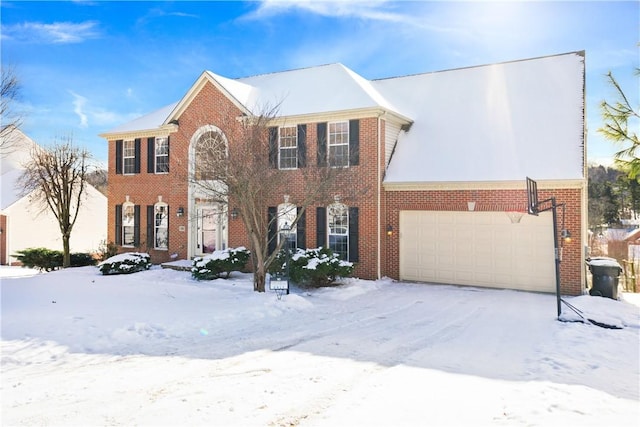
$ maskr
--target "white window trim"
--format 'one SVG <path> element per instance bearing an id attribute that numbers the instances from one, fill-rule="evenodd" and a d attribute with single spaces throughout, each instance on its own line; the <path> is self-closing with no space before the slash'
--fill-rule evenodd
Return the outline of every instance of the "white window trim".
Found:
<path id="1" fill-rule="evenodd" d="M 349 130 L 349 121 L 335 121 L 333 122 L 329 122 L 327 126 L 327 162 L 330 167 L 338 168 L 349 167 L 349 137 L 350 139 Z M 331 147 L 337 147 L 342 146 L 346 147 L 346 161 L 344 165 L 333 165 L 331 157 Z M 335 132 L 331 132 L 331 125 L 346 124 L 346 142 L 338 143 L 332 143 L 332 134 L 334 135 L 338 134 Z"/>
<path id="2" fill-rule="evenodd" d="M 168 174 L 168 171 L 158 171 L 158 159 L 161 158 L 166 157 L 167 163 L 167 167 L 168 169 L 169 157 L 168 151 L 169 147 L 169 141 L 167 137 L 156 137 L 155 141 L 154 154 L 154 174 Z M 167 147 L 166 154 L 158 154 L 158 141 L 164 141 Z"/>
<path id="3" fill-rule="evenodd" d="M 121 220 L 122 222 L 121 239 L 122 243 L 122 247 L 135 247 L 135 204 L 128 201 L 122 204 L 122 216 Z M 125 229 L 129 227 L 132 227 L 133 242 L 130 244 L 125 243 L 125 234 L 126 236 Z M 132 214 L 131 225 L 129 225 L 129 221 L 126 221 L 128 208 L 131 208 Z"/>
<path id="4" fill-rule="evenodd" d="M 122 159 L 122 169 L 123 175 L 135 175 L 135 164 L 136 160 L 135 149 L 135 140 L 123 140 Z M 132 171 L 127 173 L 126 160 L 128 159 L 133 159 Z M 126 155 L 127 151 L 127 145 L 129 142 L 132 146 L 133 155 Z"/>
<path id="5" fill-rule="evenodd" d="M 158 242 L 157 235 L 158 229 L 166 229 L 167 240 L 169 236 L 168 221 L 168 204 L 164 202 L 159 202 L 154 205 L 154 216 L 153 220 L 154 232 L 154 249 L 159 250 L 168 250 L 168 240 L 166 245 L 167 246 L 158 246 L 157 243 Z M 164 226 L 158 226 L 156 220 L 156 216 L 160 208 L 165 208 L 165 217 Z"/>
<path id="6" fill-rule="evenodd" d="M 349 260 L 349 211 L 348 207 L 344 204 L 339 202 L 335 202 L 327 207 L 327 247 L 335 251 L 330 244 L 331 236 L 346 236 L 346 245 L 345 260 Z M 344 210 L 346 214 L 346 221 L 343 233 L 336 233 L 332 232 L 331 221 L 334 215 L 332 212 L 338 209 Z"/>
<path id="7" fill-rule="evenodd" d="M 297 206 L 286 202 L 278 205 L 277 227 L 278 231 L 277 236 L 277 241 L 279 244 L 282 236 L 281 231 L 285 223 L 289 225 L 290 229 L 289 233 L 295 244 L 294 247 L 297 247 L 297 224 L 292 226 L 297 217 Z"/>
<path id="8" fill-rule="evenodd" d="M 278 169 L 283 170 L 291 170 L 298 169 L 298 137 L 297 126 L 283 126 L 278 128 Z M 295 167 L 281 167 L 281 156 L 282 150 L 295 150 Z M 295 147 L 282 147 L 282 129 L 294 129 L 295 137 Z"/>

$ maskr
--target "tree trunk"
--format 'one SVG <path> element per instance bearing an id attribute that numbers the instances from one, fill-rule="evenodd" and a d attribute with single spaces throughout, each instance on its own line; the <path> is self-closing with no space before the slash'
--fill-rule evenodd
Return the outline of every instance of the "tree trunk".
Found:
<path id="1" fill-rule="evenodd" d="M 70 258 L 70 235 L 66 234 L 63 234 L 62 239 L 63 237 L 63 268 L 67 268 L 70 267 L 71 263 Z"/>
<path id="2" fill-rule="evenodd" d="M 263 266 L 259 265 L 257 269 L 254 273 L 254 291 L 261 292 L 265 292 L 266 273 L 264 270 Z"/>

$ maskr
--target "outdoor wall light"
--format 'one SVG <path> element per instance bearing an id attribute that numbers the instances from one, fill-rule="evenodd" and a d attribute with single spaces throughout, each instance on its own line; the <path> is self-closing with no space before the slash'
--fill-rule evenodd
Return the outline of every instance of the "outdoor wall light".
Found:
<path id="1" fill-rule="evenodd" d="M 570 243 L 571 241 L 572 240 L 570 231 L 565 229 L 562 229 L 561 232 L 561 237 L 566 243 Z"/>
<path id="2" fill-rule="evenodd" d="M 238 218 L 239 214 L 238 210 L 235 206 L 230 213 L 232 219 L 234 220 Z"/>
<path id="3" fill-rule="evenodd" d="M 393 234 L 393 228 L 391 224 L 387 225 L 386 231 L 388 236 L 392 236 Z"/>
<path id="4" fill-rule="evenodd" d="M 177 210 L 177 217 L 182 217 L 184 214 L 184 209 L 181 205 Z"/>

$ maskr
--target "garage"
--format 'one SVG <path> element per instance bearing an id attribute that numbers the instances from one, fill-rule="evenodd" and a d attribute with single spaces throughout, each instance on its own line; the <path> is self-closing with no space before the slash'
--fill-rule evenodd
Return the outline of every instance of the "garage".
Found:
<path id="1" fill-rule="evenodd" d="M 519 223 L 512 223 L 506 212 L 450 211 L 400 211 L 400 279 L 414 281 L 548 292 L 555 292 L 555 271 L 552 216 L 549 211 L 538 216 L 523 215 Z"/>

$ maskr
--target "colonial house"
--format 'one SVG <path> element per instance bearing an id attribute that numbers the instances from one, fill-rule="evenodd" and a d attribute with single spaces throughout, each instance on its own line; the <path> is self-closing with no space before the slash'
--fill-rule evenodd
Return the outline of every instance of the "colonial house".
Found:
<path id="1" fill-rule="evenodd" d="M 237 118 L 252 114 L 257 105 L 280 103 L 279 115 L 270 133 L 278 152 L 273 164 L 293 177 L 299 168 L 354 167 L 358 181 L 373 190 L 348 204 L 339 198 L 342 188 L 335 188 L 336 201 L 323 206 L 310 206 L 296 231 L 298 247 L 328 246 L 356 264 L 356 276 L 370 280 L 386 276 L 401 280 L 555 292 L 555 256 L 552 214 L 527 215 L 526 176 L 537 180 L 540 201 L 554 197 L 563 208 L 558 214 L 559 229 L 569 230 L 573 239 L 560 248 L 562 293 L 576 295 L 583 292 L 586 231 L 585 60 L 584 51 L 466 68 L 369 81 L 343 65 L 333 64 L 235 79 L 227 78 L 205 70 L 179 101 L 102 134 L 109 144 L 109 192 L 108 237 L 122 249 L 148 251 L 155 263 L 195 257 L 219 248 L 247 245 L 246 234 L 232 207 L 204 198 L 188 183 L 189 168 L 196 167 L 203 142 L 217 140 L 233 151 L 233 140 L 226 138 Z M 265 215 L 277 216 L 285 202 L 284 194 L 277 194 Z M 292 178 L 291 203 L 295 203 L 296 187 Z"/>
<path id="2" fill-rule="evenodd" d="M 22 249 L 43 247 L 63 251 L 62 238 L 57 220 L 48 208 L 44 209 L 33 201 L 29 194 L 23 194 L 19 184 L 19 178 L 24 170 L 24 164 L 29 160 L 31 151 L 37 148 L 37 144 L 18 129 L 10 135 L 11 140 L 4 145 L 1 158 L 0 239 L 0 264 L 5 265 L 19 264 L 14 255 Z M 70 248 L 72 252 L 94 253 L 107 238 L 107 198 L 94 187 L 87 184 L 84 199 L 70 239 Z"/>

